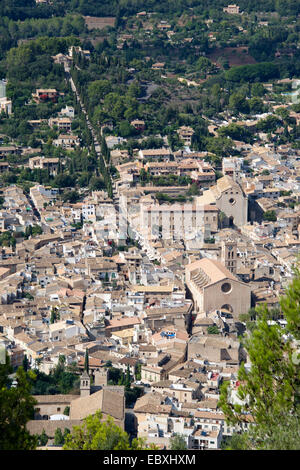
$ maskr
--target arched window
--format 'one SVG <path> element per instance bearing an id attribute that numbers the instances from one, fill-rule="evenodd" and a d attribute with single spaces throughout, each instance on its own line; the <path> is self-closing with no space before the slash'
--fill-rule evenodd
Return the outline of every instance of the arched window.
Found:
<path id="1" fill-rule="evenodd" d="M 232 306 L 228 304 L 224 304 L 221 308 L 221 312 L 223 310 L 229 311 L 231 314 L 233 311 L 233 310 Z"/>

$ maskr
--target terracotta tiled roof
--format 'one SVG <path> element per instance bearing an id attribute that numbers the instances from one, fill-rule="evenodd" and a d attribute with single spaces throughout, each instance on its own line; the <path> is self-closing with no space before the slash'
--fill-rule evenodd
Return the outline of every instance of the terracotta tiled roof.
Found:
<path id="1" fill-rule="evenodd" d="M 131 325 L 139 324 L 141 323 L 139 319 L 137 318 L 131 318 L 127 317 L 129 318 L 122 318 L 110 321 L 108 326 L 106 327 L 108 330 L 114 328 L 119 327 L 123 327 Z"/>
<path id="2" fill-rule="evenodd" d="M 50 438 L 54 437 L 56 429 L 60 428 L 64 433 L 64 428 L 68 428 L 72 434 L 73 426 L 77 426 L 82 424 L 80 420 L 30 420 L 26 425 L 27 430 L 33 435 L 36 434 L 42 434 L 44 428 L 46 433 Z"/>
<path id="3" fill-rule="evenodd" d="M 238 281 L 238 279 L 224 266 L 219 261 L 206 258 L 202 259 L 194 262 L 186 266 L 186 270 L 190 272 L 194 271 L 201 270 L 207 275 L 210 280 L 209 284 L 214 283 L 227 278 L 233 280 Z"/>
<path id="4" fill-rule="evenodd" d="M 50 404 L 57 403 L 66 404 L 70 404 L 71 402 L 79 397 L 78 395 L 62 394 L 58 394 L 56 395 L 34 395 L 34 398 L 37 400 L 38 404 Z"/>
<path id="5" fill-rule="evenodd" d="M 72 400 L 70 414 L 71 419 L 83 419 L 89 415 L 94 414 L 100 409 L 103 413 L 119 420 L 123 420 L 124 416 L 124 389 L 122 394 L 122 392 L 116 388 L 110 387 L 108 388 L 104 387 L 103 389 L 88 396 L 84 397 L 80 397 L 73 401 Z"/>

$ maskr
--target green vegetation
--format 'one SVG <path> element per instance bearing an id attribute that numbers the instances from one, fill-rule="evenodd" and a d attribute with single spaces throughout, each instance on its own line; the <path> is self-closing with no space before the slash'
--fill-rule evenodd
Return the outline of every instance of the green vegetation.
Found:
<path id="1" fill-rule="evenodd" d="M 180 195 L 172 197 L 164 193 L 161 193 L 159 192 L 155 194 L 155 197 L 158 201 L 160 203 L 169 202 L 167 203 L 182 202 L 186 202 L 187 198 L 186 196 L 182 195 Z"/>
<path id="2" fill-rule="evenodd" d="M 42 228 L 38 225 L 30 225 L 26 227 L 25 232 L 25 239 L 27 239 L 34 236 L 42 234 L 43 232 Z"/>
<path id="3" fill-rule="evenodd" d="M 218 327 L 214 325 L 212 326 L 208 326 L 207 331 L 208 334 L 219 334 L 220 332 Z"/>
<path id="4" fill-rule="evenodd" d="M 78 202 L 78 188 L 106 189 L 112 197 L 112 179 L 118 176 L 104 138 L 108 134 L 126 138 L 121 147 L 128 150 L 132 160 L 134 149 L 157 148 L 165 144 L 162 137 L 167 137 L 169 146 L 175 151 L 183 147 L 176 130 L 181 126 L 191 126 L 193 130 L 191 149 L 210 152 L 206 159 L 212 163 L 217 171 L 224 156 L 238 155 L 233 140 L 253 142 L 253 134 L 245 127 L 234 123 L 219 129 L 217 138 L 208 132 L 208 118 L 259 114 L 270 110 L 264 99 L 269 92 L 264 85 L 266 81 L 289 77 L 298 77 L 300 73 L 298 42 L 299 32 L 298 6 L 291 0 L 283 6 L 283 2 L 271 0 L 254 4 L 243 1 L 239 3 L 243 15 L 226 15 L 218 2 L 208 3 L 203 0 L 156 1 L 134 2 L 128 0 L 97 2 L 93 0 L 86 2 L 63 0 L 50 4 L 36 5 L 34 1 L 5 0 L 1 4 L 0 75 L 8 79 L 7 94 L 13 103 L 13 115 L 0 117 L 0 132 L 17 143 L 33 147 L 48 157 L 58 157 L 60 161 L 58 175 L 50 175 L 48 171 L 20 166 L 27 163 L 26 157 L 10 156 L 11 167 L 8 173 L 0 176 L 5 184 L 16 183 L 26 187 L 36 182 L 66 189 L 61 198 L 66 202 Z M 66 54 L 70 45 L 80 45 L 91 52 L 90 59 L 75 53 L 71 74 L 94 128 L 98 130 L 102 126 L 103 136 L 98 133 L 102 156 L 97 158 L 85 117 L 70 88 L 62 65 L 54 63 L 53 56 L 59 53 Z M 53 141 L 59 134 L 58 129 L 48 127 L 47 119 L 56 115 L 66 103 L 75 107 L 75 118 L 72 123 L 72 131 L 81 139 L 81 146 L 72 152 L 53 146 Z M 283 109 L 275 115 L 259 121 L 256 130 L 271 133 L 283 125 L 285 133 L 274 139 L 281 143 L 290 142 L 297 146 L 298 131 L 295 122 L 287 117 Z M 115 26 L 100 30 L 89 31 L 81 15 L 116 16 Z M 56 88 L 59 93 L 57 100 L 36 103 L 31 96 L 39 88 Z M 152 184 L 162 186 L 167 184 L 186 185 L 188 178 L 151 178 Z M 168 21 L 173 34 L 172 39 L 157 27 L 161 20 Z M 243 65 L 232 65 L 232 59 L 241 55 L 250 58 L 250 62 Z M 275 100 L 289 85 L 277 84 L 272 93 Z M 137 130 L 130 122 L 135 119 L 145 120 L 145 130 Z M 141 9 L 153 11 L 153 15 L 144 19 L 135 16 Z M 154 63 L 164 61 L 165 67 L 164 74 L 152 68 Z M 199 86 L 190 86 L 177 80 L 182 77 L 197 82 Z M 126 32 L 133 37 L 120 46 L 120 36 Z M 45 119 L 36 129 L 28 121 Z M 257 24 L 262 15 L 268 19 L 266 26 Z M 141 184 L 150 182 L 147 175 L 141 174 Z M 216 41 L 211 43 L 208 35 L 213 31 Z M 150 23 L 153 32 L 146 31 L 144 25 Z M 208 18 L 214 19 L 210 26 L 207 22 Z M 187 16 L 188 8 L 193 13 Z"/>
<path id="5" fill-rule="evenodd" d="M 65 443 L 63 447 L 64 450 L 142 450 L 147 448 L 144 441 L 141 439 L 135 439 L 134 438 L 130 446 L 129 439 L 129 435 L 114 423 L 113 418 L 109 417 L 104 421 L 102 421 L 102 413 L 98 410 L 94 416 L 89 416 L 84 419 L 84 423 L 80 426 L 74 426 L 72 433 L 65 436 Z M 155 446 L 149 446 L 148 448 L 155 449 Z"/>
<path id="6" fill-rule="evenodd" d="M 80 196 L 77 191 L 73 190 L 64 192 L 62 198 L 63 202 L 68 202 L 73 204 L 74 203 L 78 202 L 80 200 Z"/>
<path id="7" fill-rule="evenodd" d="M 28 195 L 30 187 L 38 183 L 60 189 L 58 203 L 75 204 L 93 191 L 105 190 L 113 198 L 113 182 L 120 178 L 112 152 L 104 137 L 111 136 L 124 138 L 118 148 L 128 151 L 127 163 L 135 160 L 139 150 L 168 146 L 174 151 L 181 151 L 184 145 L 177 133 L 181 126 L 192 127 L 191 150 L 205 152 L 203 158 L 213 166 L 217 179 L 222 176 L 222 158 L 232 156 L 244 156 L 240 142 L 261 144 L 265 139 L 276 148 L 284 143 L 299 149 L 300 127 L 295 118 L 289 116 L 289 110 L 300 112 L 299 103 L 286 108 L 287 97 L 294 89 L 289 79 L 300 77 L 300 4 L 294 0 L 238 1 L 242 15 L 229 15 L 223 12 L 225 2 L 201 0 L 59 0 L 37 5 L 35 0 L 1 0 L 0 5 L 0 79 L 7 79 L 6 95 L 12 102 L 13 114 L 0 113 L 1 146 L 18 146 L 16 153 L 5 157 L 10 168 L 0 175 L 0 186 L 19 185 Z M 281 303 L 281 310 L 251 310 L 240 319 L 246 324 L 246 332 L 242 339 L 253 365 L 249 372 L 242 364 L 239 375 L 241 398 L 250 398 L 244 407 L 234 407 L 228 400 L 228 385 L 223 387 L 221 406 L 232 423 L 243 422 L 245 410 L 253 415 L 257 426 L 246 433 L 233 436 L 228 444 L 231 448 L 266 449 L 299 448 L 299 366 L 294 362 L 290 333 L 299 341 L 299 279 L 298 275 Z M 63 356 L 49 375 L 36 370 L 32 374 L 27 357 L 17 374 L 17 386 L 13 387 L 8 377 L 9 367 L 0 365 L 1 394 L 0 433 L 0 449 L 28 449 L 47 444 L 48 437 L 45 432 L 31 439 L 24 426 L 33 414 L 34 401 L 30 394 L 78 393 L 79 384 L 78 370 L 74 364 L 67 367 Z M 141 449 L 144 445 L 139 441 L 129 444 L 128 436 L 109 420 L 102 424 L 99 412 L 71 434 L 57 430 L 54 441 L 70 449 Z M 143 169 L 138 178 L 146 193 L 148 187 L 178 186 L 178 194 L 186 186 L 185 193 L 171 197 L 162 189 L 155 196 L 159 204 L 192 201 L 202 190 L 189 176 L 152 176 Z M 61 131 L 48 120 L 57 116 L 66 105 L 74 107 L 75 114 L 70 131 L 78 138 L 79 146 L 69 150 L 56 145 Z M 134 380 L 128 367 L 125 373 L 108 363 L 109 383 L 125 386 L 126 407 L 132 407 L 142 392 L 141 388 L 132 386 Z M 96 151 L 92 132 L 68 80 L 69 74 L 54 56 L 67 53 L 71 45 L 90 51 L 89 58 L 77 51 L 70 62 L 70 72 L 100 146 L 100 155 Z M 0 246 L 15 248 L 17 241 L 41 235 L 42 229 L 39 224 L 25 226 L 24 233 L 7 229 L 0 234 Z M 29 167 L 29 157 L 42 156 L 59 159 L 57 171 Z M 114 23 L 102 29 L 89 29 L 84 16 L 115 17 Z M 39 100 L 34 94 L 38 88 L 58 90 L 56 98 Z M 283 312 L 288 320 L 286 331 L 267 321 L 276 318 Z M 183 436 L 174 436 L 171 441 L 172 450 L 185 448 Z M 128 238 L 126 246 L 116 248 L 112 243 L 109 255 L 139 244 Z M 277 222 L 276 210 L 264 212 L 263 221 Z M 59 309 L 52 308 L 50 324 L 60 320 Z M 297 200 L 287 200 L 280 205 L 294 209 Z M 110 282 L 107 274 L 102 284 L 116 288 L 116 281 Z M 208 334 L 220 334 L 218 326 L 209 326 Z M 72 231 L 82 230 L 82 221 L 72 224 Z M 134 378 L 141 380 L 141 367 L 138 363 Z M 249 162 L 243 161 L 246 173 L 253 173 Z M 219 224 L 222 229 L 226 216 L 220 211 Z M 135 119 L 144 121 L 145 126 L 135 128 Z M 22 296 L 34 300 L 26 287 Z M 89 370 L 88 353 L 85 358 L 85 370 Z M 5 207 L 5 199 L 0 195 L 0 207 Z M 207 238 L 204 243 L 215 243 L 215 238 Z M 290 196 L 289 192 L 281 191 L 281 196 Z M 21 152 L 31 146 L 31 153 Z M 147 15 L 136 15 L 144 9 Z M 283 342 L 283 332 L 288 334 Z"/>
<path id="8" fill-rule="evenodd" d="M 133 380 L 134 380 L 130 373 L 129 366 L 128 366 L 125 374 L 120 369 L 112 367 L 111 363 L 107 364 L 108 370 L 108 385 L 125 385 L 125 403 L 126 407 L 133 407 L 136 401 L 139 397 L 143 395 L 143 390 L 139 387 L 131 387 Z M 140 365 L 137 363 L 137 369 L 140 370 Z"/>
<path id="9" fill-rule="evenodd" d="M 147 172 L 146 175 L 146 179 L 154 185 L 152 186 L 185 186 L 190 185 L 192 181 L 190 177 L 173 175 L 169 175 L 165 177 L 164 176 L 154 177 L 149 176 L 147 179 Z M 144 178 L 144 176 L 141 177 Z M 147 191 L 147 189 L 144 190 Z"/>
<path id="10" fill-rule="evenodd" d="M 9 376 L 12 372 L 12 368 L 10 364 L 9 356 L 6 354 L 6 364 L 0 364 L 0 450 L 31 450 L 35 449 L 37 442 L 36 437 L 30 435 L 26 428 L 26 423 L 33 418 L 36 401 L 31 395 L 31 382 L 36 378 L 32 371 L 25 372 L 21 366 L 17 371 L 15 378 L 16 383 L 14 386 Z"/>
<path id="11" fill-rule="evenodd" d="M 140 381 L 141 379 L 141 363 L 137 363 L 135 369 L 135 377 L 137 381 Z"/>
<path id="12" fill-rule="evenodd" d="M 43 430 L 41 434 L 36 436 L 37 438 L 37 445 L 40 446 L 46 446 L 46 445 L 48 442 L 49 438 L 44 429 Z"/>
<path id="13" fill-rule="evenodd" d="M 3 232 L 0 236 L 0 246 L 6 247 L 4 246 L 11 246 L 13 249 L 16 245 L 16 238 L 12 232 L 10 231 L 5 231 L 7 232 Z"/>
<path id="14" fill-rule="evenodd" d="M 265 308 L 256 309 L 256 323 L 251 332 L 243 341 L 251 362 L 251 370 L 246 369 L 243 363 L 240 368 L 238 378 L 241 383 L 238 390 L 238 397 L 245 403 L 241 405 L 231 403 L 228 381 L 223 385 L 221 391 L 220 405 L 229 423 L 234 424 L 245 422 L 248 418 L 245 412 L 251 414 L 255 423 L 248 431 L 241 434 L 234 434 L 229 444 L 229 449 L 299 450 L 300 386 L 300 357 L 297 348 L 300 338 L 299 330 L 300 320 L 299 306 L 300 300 L 300 272 L 296 270 L 294 279 L 288 288 L 285 296 L 280 299 L 281 311 L 288 324 L 283 328 L 277 324 L 269 324 L 268 320 L 272 314 Z"/>
<path id="15" fill-rule="evenodd" d="M 234 123 L 231 124 L 225 127 L 221 127 L 218 131 L 219 135 L 222 137 L 227 136 L 231 138 L 231 139 L 238 140 L 246 142 L 251 142 L 252 140 L 251 134 L 248 130 L 241 126 Z"/>
<path id="16" fill-rule="evenodd" d="M 67 428 L 64 429 L 64 433 L 63 434 L 60 428 L 57 428 L 55 432 L 54 439 L 54 445 L 57 446 L 63 446 L 65 443 L 67 436 L 71 435 L 70 434 L 70 430 Z"/>
<path id="17" fill-rule="evenodd" d="M 225 72 L 224 76 L 227 81 L 238 82 L 238 83 L 259 81 L 260 82 L 266 81 L 273 78 L 280 78 L 280 71 L 278 67 L 274 64 L 270 62 L 263 62 L 258 64 L 241 66 L 233 68 Z"/>
<path id="18" fill-rule="evenodd" d="M 55 307 L 54 306 L 51 310 L 50 319 L 50 324 L 56 323 L 55 322 L 60 320 L 60 315 L 58 309 Z"/>
<path id="19" fill-rule="evenodd" d="M 44 395 L 51 394 L 49 395 L 60 394 L 77 393 L 79 390 L 79 375 L 73 372 L 69 371 L 69 368 L 65 366 L 64 356 L 60 356 L 60 359 L 58 364 L 55 368 L 51 370 L 49 374 L 46 374 L 38 370 L 34 371 L 36 375 L 36 380 L 32 384 L 32 395 Z"/>
<path id="20" fill-rule="evenodd" d="M 184 436 L 183 436 L 179 434 L 175 434 L 174 436 L 170 438 L 170 449 L 173 450 L 187 450 L 187 445 Z"/>
<path id="21" fill-rule="evenodd" d="M 263 216 L 264 220 L 274 222 L 277 220 L 276 212 L 273 210 L 269 210 L 265 212 Z"/>

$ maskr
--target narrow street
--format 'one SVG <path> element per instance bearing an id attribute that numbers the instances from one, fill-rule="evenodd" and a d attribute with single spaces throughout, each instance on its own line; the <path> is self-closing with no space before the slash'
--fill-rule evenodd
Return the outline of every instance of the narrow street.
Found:
<path id="1" fill-rule="evenodd" d="M 85 116 L 87 124 L 92 136 L 95 149 L 97 156 L 100 157 L 101 155 L 101 146 L 98 141 L 96 133 L 88 117 L 88 115 L 83 103 L 77 90 L 74 82 L 71 75 L 69 66 L 65 61 L 64 66 L 64 68 L 67 80 L 70 82 L 71 88 L 73 92 L 74 92 L 77 100 L 80 105 L 82 111 Z M 107 163 L 105 159 L 103 157 L 103 159 L 106 169 L 108 169 Z"/>
<path id="2" fill-rule="evenodd" d="M 41 221 L 41 217 L 39 212 L 33 202 L 29 194 L 25 194 L 26 197 L 29 203 L 32 208 L 34 215 L 38 220 L 39 221 Z"/>

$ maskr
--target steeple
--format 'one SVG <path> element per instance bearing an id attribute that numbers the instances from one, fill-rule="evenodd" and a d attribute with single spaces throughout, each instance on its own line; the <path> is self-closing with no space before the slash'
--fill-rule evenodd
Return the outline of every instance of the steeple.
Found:
<path id="1" fill-rule="evenodd" d="M 227 269 L 234 274 L 236 274 L 237 266 L 237 244 L 235 241 L 231 240 L 227 240 L 222 242 L 221 253 L 221 260 L 222 264 L 224 264 Z"/>
<path id="2" fill-rule="evenodd" d="M 90 378 L 86 371 L 84 371 L 80 378 L 80 396 L 82 397 L 89 396 L 91 391 L 91 383 Z"/>

